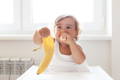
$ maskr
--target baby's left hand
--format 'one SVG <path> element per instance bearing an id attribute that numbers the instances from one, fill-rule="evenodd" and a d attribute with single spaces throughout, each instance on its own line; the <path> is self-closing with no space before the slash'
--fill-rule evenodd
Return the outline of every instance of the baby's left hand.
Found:
<path id="1" fill-rule="evenodd" d="M 74 39 L 67 33 L 62 33 L 60 37 L 60 41 L 66 44 L 71 45 L 71 43 L 75 42 L 74 41 Z"/>

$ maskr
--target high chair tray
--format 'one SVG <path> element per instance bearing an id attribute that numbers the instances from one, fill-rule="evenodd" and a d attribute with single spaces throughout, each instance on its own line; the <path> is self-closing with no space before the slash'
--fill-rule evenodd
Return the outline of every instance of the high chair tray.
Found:
<path id="1" fill-rule="evenodd" d="M 28 69 L 25 73 L 20 76 L 17 80 L 114 80 L 100 67 L 99 66 L 89 67 L 90 71 L 91 72 L 58 72 L 50 74 L 49 73 L 45 73 L 38 75 L 36 73 L 38 66 L 32 66 L 32 67 Z"/>

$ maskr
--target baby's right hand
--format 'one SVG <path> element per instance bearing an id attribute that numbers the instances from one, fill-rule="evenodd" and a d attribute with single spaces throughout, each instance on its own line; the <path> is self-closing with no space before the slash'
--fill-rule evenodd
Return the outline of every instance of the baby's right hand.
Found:
<path id="1" fill-rule="evenodd" d="M 50 30 L 46 27 L 43 28 L 35 31 L 35 32 L 33 36 L 33 42 L 39 45 L 40 44 L 42 43 L 42 39 L 45 37 L 49 36 L 50 34 Z"/>
<path id="2" fill-rule="evenodd" d="M 42 38 L 46 37 L 50 35 L 50 30 L 46 27 L 45 27 L 41 29 L 40 28 L 39 33 Z"/>

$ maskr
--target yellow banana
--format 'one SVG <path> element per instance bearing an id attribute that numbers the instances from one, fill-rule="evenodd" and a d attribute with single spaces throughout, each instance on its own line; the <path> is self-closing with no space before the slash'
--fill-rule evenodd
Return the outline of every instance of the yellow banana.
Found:
<path id="1" fill-rule="evenodd" d="M 39 65 L 37 72 L 37 74 L 40 74 L 45 71 L 49 64 L 53 56 L 54 52 L 54 41 L 52 37 L 50 36 L 43 38 L 43 45 L 44 51 L 45 53 L 43 58 L 40 64 Z"/>

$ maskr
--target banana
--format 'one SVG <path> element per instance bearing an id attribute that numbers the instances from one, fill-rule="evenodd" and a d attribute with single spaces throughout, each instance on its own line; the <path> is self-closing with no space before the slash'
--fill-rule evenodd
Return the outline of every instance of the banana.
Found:
<path id="1" fill-rule="evenodd" d="M 40 64 L 39 65 L 37 72 L 37 74 L 40 74 L 44 72 L 47 68 L 54 54 L 54 41 L 52 37 L 50 36 L 43 38 L 43 45 L 44 51 L 45 53 L 43 58 Z"/>

